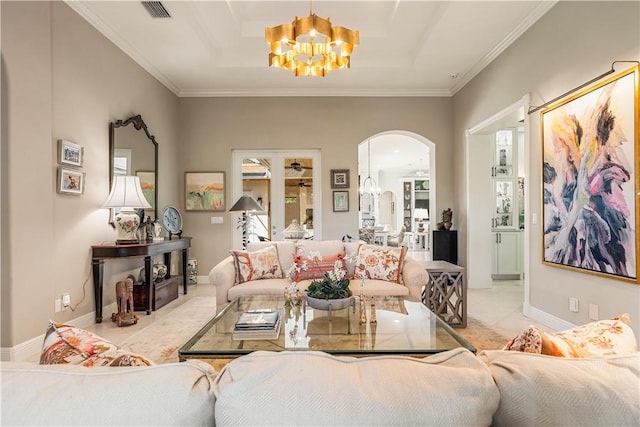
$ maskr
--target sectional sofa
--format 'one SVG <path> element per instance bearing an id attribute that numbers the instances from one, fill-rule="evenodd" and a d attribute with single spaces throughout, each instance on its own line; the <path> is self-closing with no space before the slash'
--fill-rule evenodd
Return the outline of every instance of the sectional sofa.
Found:
<path id="1" fill-rule="evenodd" d="M 319 352 L 255 352 L 232 361 L 217 375 L 208 364 L 197 361 L 140 367 L 85 367 L 78 365 L 39 365 L 5 361 L 0 365 L 2 425 L 132 425 L 211 426 L 304 425 L 387 426 L 391 425 L 522 426 L 562 425 L 567 426 L 640 426 L 640 353 L 586 358 L 563 358 L 519 352 L 486 351 L 477 356 L 464 349 L 456 349 L 422 359 L 393 355 L 365 358 L 338 357 Z"/>

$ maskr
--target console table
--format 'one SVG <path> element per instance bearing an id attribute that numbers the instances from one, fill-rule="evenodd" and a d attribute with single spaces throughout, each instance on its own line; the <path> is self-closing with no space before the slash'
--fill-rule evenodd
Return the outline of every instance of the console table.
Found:
<path id="1" fill-rule="evenodd" d="M 424 304 L 439 317 L 451 326 L 456 327 L 466 327 L 467 321 L 467 285 L 463 267 L 445 261 L 438 260 L 434 261 L 427 261 L 423 263 L 429 275 L 429 280 L 424 289 L 422 299 Z"/>
<path id="2" fill-rule="evenodd" d="M 145 298 L 147 314 L 151 314 L 152 308 L 151 294 L 152 278 L 152 256 L 164 254 L 164 262 L 167 267 L 167 279 L 171 274 L 171 252 L 181 250 L 182 254 L 181 274 L 183 281 L 184 294 L 187 294 L 187 272 L 188 250 L 191 244 L 191 237 L 183 237 L 183 238 L 128 245 L 119 245 L 113 244 L 92 246 L 92 262 L 96 319 L 96 323 L 102 323 L 102 317 L 104 261 L 108 259 L 117 259 L 144 258 L 145 274 Z"/>

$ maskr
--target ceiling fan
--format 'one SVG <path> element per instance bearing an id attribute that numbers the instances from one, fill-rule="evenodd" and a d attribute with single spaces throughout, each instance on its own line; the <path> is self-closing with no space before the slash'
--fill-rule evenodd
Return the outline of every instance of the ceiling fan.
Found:
<path id="1" fill-rule="evenodd" d="M 289 168 L 299 172 L 303 171 L 305 169 L 312 169 L 312 168 L 307 166 L 303 166 L 300 162 L 297 161 L 297 159 L 293 159 L 295 160 L 291 163 L 290 162 Z"/>
<path id="2" fill-rule="evenodd" d="M 300 179 L 297 185 L 301 188 L 306 187 L 312 187 L 312 184 L 310 183 L 305 182 L 303 179 Z"/>

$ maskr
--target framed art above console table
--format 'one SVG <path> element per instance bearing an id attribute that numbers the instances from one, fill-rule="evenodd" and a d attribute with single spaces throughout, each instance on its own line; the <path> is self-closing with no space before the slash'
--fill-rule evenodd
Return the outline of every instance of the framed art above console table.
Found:
<path id="1" fill-rule="evenodd" d="M 153 307 L 152 278 L 152 257 L 160 254 L 164 255 L 164 263 L 169 268 L 164 280 L 171 280 L 171 252 L 181 251 L 181 264 L 180 275 L 183 285 L 183 293 L 187 295 L 187 271 L 188 251 L 192 241 L 190 237 L 128 245 L 119 245 L 113 244 L 92 246 L 92 263 L 95 303 L 96 323 L 102 323 L 104 264 L 105 260 L 121 259 L 144 258 L 145 275 L 144 288 L 146 311 L 150 315 Z"/>

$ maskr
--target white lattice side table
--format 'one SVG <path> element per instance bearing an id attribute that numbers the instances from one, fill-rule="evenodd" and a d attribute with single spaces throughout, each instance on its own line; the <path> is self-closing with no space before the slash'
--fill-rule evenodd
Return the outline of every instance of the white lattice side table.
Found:
<path id="1" fill-rule="evenodd" d="M 428 261 L 423 263 L 429 275 L 429 280 L 423 292 L 422 299 L 424 304 L 439 317 L 452 327 L 466 327 L 467 321 L 467 286 L 465 272 L 463 267 L 444 261 L 439 260 L 437 261 Z"/>

